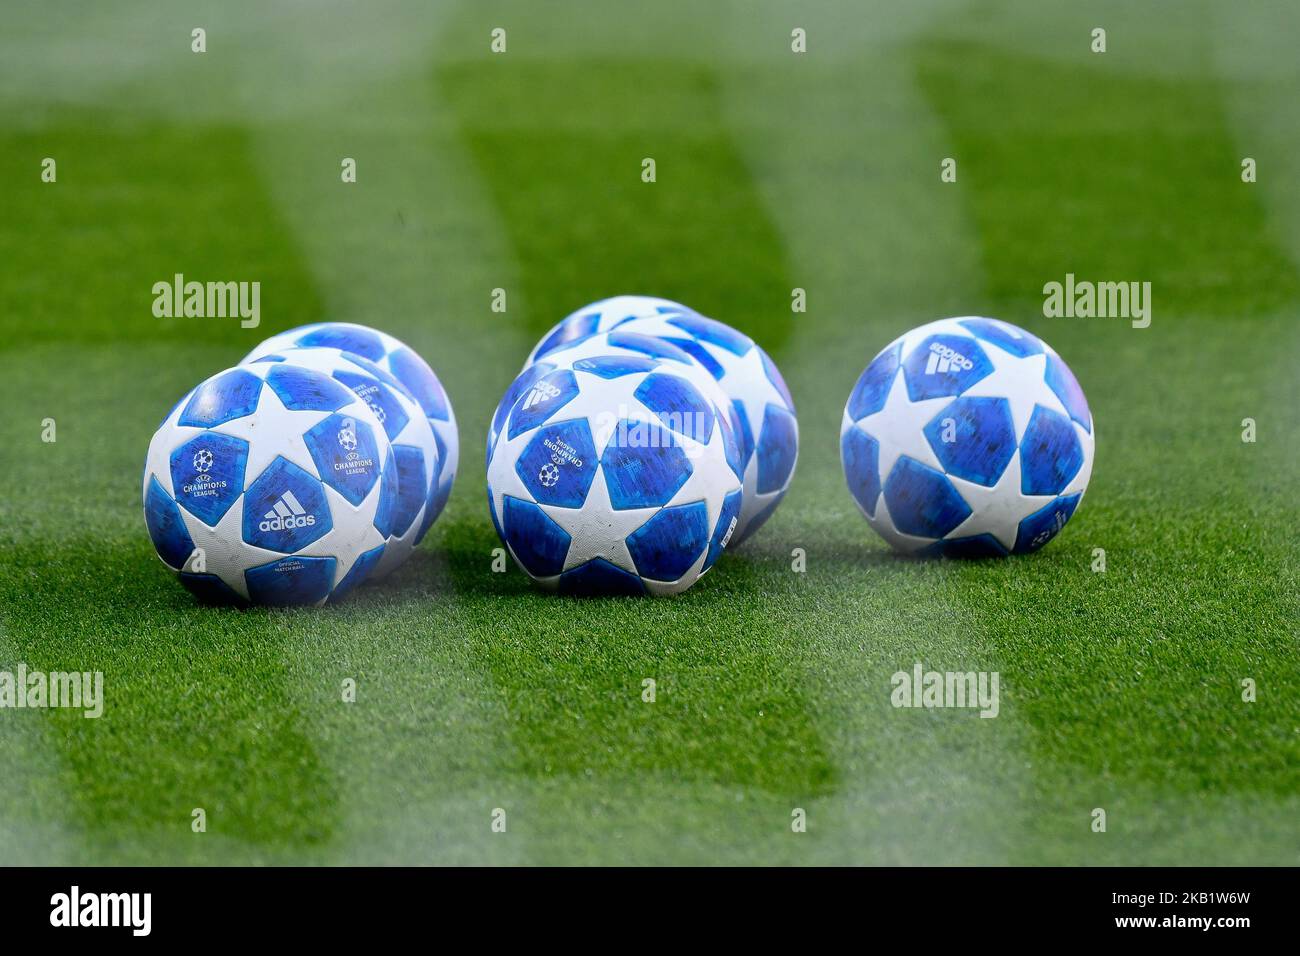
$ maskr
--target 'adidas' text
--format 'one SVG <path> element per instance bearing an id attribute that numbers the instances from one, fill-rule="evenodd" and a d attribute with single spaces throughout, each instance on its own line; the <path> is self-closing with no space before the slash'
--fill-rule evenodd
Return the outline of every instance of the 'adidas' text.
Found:
<path id="1" fill-rule="evenodd" d="M 930 352 L 924 374 L 943 374 L 952 371 L 965 371 L 973 368 L 973 364 L 968 358 L 952 349 L 938 342 L 933 342 L 930 347 Z"/>
<path id="2" fill-rule="evenodd" d="M 264 519 L 259 525 L 261 531 L 279 531 L 311 526 L 315 524 L 315 517 L 307 513 L 291 491 L 286 491 L 275 504 L 272 510 L 267 512 Z"/>

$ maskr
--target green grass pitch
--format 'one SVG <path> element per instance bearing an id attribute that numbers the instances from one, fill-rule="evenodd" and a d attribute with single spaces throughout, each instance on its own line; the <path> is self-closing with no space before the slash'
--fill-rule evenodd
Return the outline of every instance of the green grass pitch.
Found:
<path id="1" fill-rule="evenodd" d="M 1300 373 L 1300 143 L 1295 11 L 1278 4 L 698 4 L 665 0 L 652 4 L 330 4 L 11 4 L 0 48 L 0 666 L 104 671 L 105 716 L 0 709 L 0 863 L 723 863 L 1292 864 L 1300 863 Z M 578 304 L 622 291 L 670 296 L 742 328 L 772 352 L 795 394 L 802 436 L 798 474 L 783 506 L 760 534 L 679 599 L 570 601 L 537 593 L 517 568 L 494 574 L 481 453 L 491 410 L 539 334 Z M 401 572 L 334 609 L 242 612 L 198 607 L 157 560 L 140 516 L 140 471 L 151 432 L 180 395 L 275 331 L 321 319 L 372 323 L 416 346 L 442 376 L 461 424 L 461 472 L 448 510 Z M 1081 509 L 1057 541 L 1028 559 L 963 563 L 896 559 L 858 515 L 840 473 L 837 430 L 848 391 L 873 354 L 905 328 L 952 314 L 993 314 L 1040 333 L 1069 361 L 1098 423 L 1096 470 Z M 1001 714 L 892 708 L 889 676 L 920 661 L 928 668 L 1000 673 Z M 151 286 L 179 272 L 193 279 L 261 281 L 263 323 L 153 317 Z M 1152 282 L 1152 323 L 1043 317 L 1043 285 L 1069 273 L 1081 279 Z M 341 158 L 357 160 L 358 182 L 340 183 Z M 507 29 L 507 52 L 490 52 L 492 28 Z M 793 28 L 807 30 L 807 54 L 791 53 Z M 193 28 L 207 30 L 207 53 L 190 52 Z M 1107 29 L 1107 52 L 1091 52 L 1093 28 Z M 642 158 L 656 159 L 657 182 L 641 182 Z M 57 182 L 41 182 L 43 158 L 57 160 Z M 807 312 L 790 311 L 793 288 L 806 289 Z M 957 159 L 957 182 L 939 179 L 945 157 Z M 1242 182 L 1243 158 L 1257 161 L 1258 182 Z"/>

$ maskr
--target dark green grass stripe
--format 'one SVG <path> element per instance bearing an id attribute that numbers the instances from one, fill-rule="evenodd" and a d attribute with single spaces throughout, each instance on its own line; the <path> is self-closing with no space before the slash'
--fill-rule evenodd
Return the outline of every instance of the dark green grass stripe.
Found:
<path id="1" fill-rule="evenodd" d="M 317 318 L 318 303 L 309 274 L 281 226 L 248 155 L 249 138 L 237 128 L 180 128 L 136 123 L 114 114 L 62 110 L 37 132 L 0 133 L 17 213 L 0 224 L 0 249 L 12 267 L 0 283 L 6 353 L 2 370 L 12 390 L 12 412 L 0 425 L 5 548 L 0 585 L 9 652 L 32 668 L 104 671 L 106 716 L 94 721 L 63 711 L 4 714 L 41 725 L 52 775 L 40 813 L 113 858 L 130 860 L 132 842 L 152 845 L 167 859 L 205 859 L 217 847 L 237 847 L 238 859 L 257 860 L 295 846 L 307 851 L 330 841 L 337 826 L 335 782 L 318 755 L 282 661 L 297 639 L 269 614 L 200 609 L 158 563 L 143 527 L 139 504 L 141 466 L 150 435 L 175 401 L 201 378 L 235 361 L 249 333 L 232 318 L 155 319 L 151 285 L 179 271 L 194 279 L 261 281 L 263 313 L 286 323 Z M 59 159 L 59 183 L 44 185 L 28 174 L 33 152 Z M 189 831 L 194 806 L 207 810 L 210 842 Z M 41 422 L 55 419 L 58 442 L 41 441 Z"/>
<path id="2" fill-rule="evenodd" d="M 708 792 L 735 792 L 772 803 L 768 817 L 777 833 L 788 827 L 790 808 L 828 789 L 834 777 L 796 678 L 780 618 L 752 614 L 749 594 L 771 578 L 734 562 L 671 601 L 562 600 L 535 593 L 515 568 L 501 576 L 481 573 L 493 537 L 485 523 L 449 559 L 459 598 L 484 607 L 508 601 L 500 630 L 475 641 L 475 651 L 492 674 L 509 717 L 520 773 L 534 784 L 529 839 L 537 854 L 574 853 L 558 835 L 577 831 L 589 813 L 604 813 L 609 827 L 644 815 L 645 787 L 677 789 L 685 803 L 682 821 L 702 818 L 726 831 Z M 790 282 L 781 245 L 748 172 L 718 120 L 716 76 L 704 66 L 656 61 L 520 61 L 507 66 L 463 64 L 437 74 L 516 248 L 529 327 L 537 335 L 581 302 L 622 291 L 667 295 L 724 317 L 777 349 L 787 331 Z M 640 160 L 649 155 L 658 161 L 658 183 L 640 182 Z M 642 701 L 643 679 L 657 680 L 657 702 Z M 572 98 L 585 88 L 590 111 L 575 115 Z M 643 855 L 654 842 L 641 834 L 635 844 Z"/>
<path id="3" fill-rule="evenodd" d="M 719 111 L 717 74 L 708 66 L 667 60 L 584 60 L 542 61 L 518 59 L 507 64 L 467 62 L 440 69 L 437 82 L 456 113 L 481 174 L 488 183 L 518 257 L 528 327 L 538 337 L 562 316 L 588 301 L 611 294 L 640 293 L 674 298 L 735 325 L 778 352 L 791 330 L 789 274 L 782 243 L 745 164 L 730 140 Z M 641 163 L 646 156 L 656 160 L 656 183 L 641 182 Z"/>
<path id="4" fill-rule="evenodd" d="M 274 612 L 203 609 L 153 565 L 151 547 L 146 539 L 117 543 L 133 560 L 104 562 L 103 540 L 65 541 L 56 558 L 39 542 L 12 550 L 0 594 L 13 652 L 33 670 L 102 670 L 105 684 L 105 715 L 92 721 L 73 711 L 7 712 L 4 719 L 46 721 L 48 739 L 66 770 L 66 796 L 52 791 L 50 806 L 93 844 L 123 841 L 132 833 L 171 830 L 172 853 L 178 858 L 201 855 L 201 837 L 189 833 L 190 810 L 203 806 L 212 833 L 267 848 L 308 847 L 329 840 L 335 827 L 334 784 L 300 718 L 281 658 L 296 637 L 278 625 Z M 70 602 L 66 592 L 71 581 L 94 590 L 95 600 Z"/>
<path id="5" fill-rule="evenodd" d="M 1208 63 L 1192 77 L 1150 77 L 1121 68 L 1106 56 L 1065 64 L 967 43 L 932 40 L 914 48 L 916 76 L 958 151 L 960 190 L 979 230 L 990 298 L 1027 315 L 1041 314 L 1043 284 L 1073 271 L 1078 279 L 1151 281 L 1157 298 L 1155 328 L 1196 315 L 1227 320 L 1293 309 L 1300 298 L 1300 276 L 1268 227 L 1258 190 L 1240 181 L 1240 156 L 1225 115 L 1223 94 Z M 1056 337 L 1071 323 L 1062 319 L 1050 327 Z M 1091 335 L 1099 332 L 1095 324 L 1077 322 Z"/>
<path id="6" fill-rule="evenodd" d="M 171 341 L 187 346 L 197 342 L 244 344 L 256 331 L 242 330 L 236 318 L 155 318 L 153 285 L 182 273 L 187 281 L 260 281 L 262 319 L 280 329 L 318 319 L 320 300 L 284 227 L 261 184 L 249 154 L 250 134 L 236 126 L 189 127 L 141 122 L 130 115 L 70 108 L 53 110 L 46 124 L 35 130 L 0 129 L 0 176 L 5 180 L 7 212 L 0 226 L 0 258 L 7 264 L 0 278 L 0 349 L 46 341 L 115 344 Z M 58 162 L 58 182 L 39 181 L 40 160 L 48 155 Z"/>

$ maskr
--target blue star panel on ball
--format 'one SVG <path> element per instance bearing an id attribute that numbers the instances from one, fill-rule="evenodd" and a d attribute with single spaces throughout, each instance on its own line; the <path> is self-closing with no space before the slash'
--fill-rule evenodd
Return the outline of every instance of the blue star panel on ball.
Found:
<path id="1" fill-rule="evenodd" d="M 792 398 L 774 362 L 752 339 L 725 324 L 688 310 L 626 320 L 615 327 L 614 332 L 633 332 L 655 336 L 686 351 L 715 379 L 731 406 L 732 419 L 736 424 L 744 478 L 744 503 L 733 544 L 740 544 L 754 534 L 775 511 L 792 482 L 798 455 L 798 423 Z"/>
<path id="2" fill-rule="evenodd" d="M 724 414 L 723 426 L 729 429 L 739 448 L 739 423 L 727 397 L 718 384 L 691 355 L 669 342 L 653 336 L 617 329 L 569 341 L 541 353 L 537 359 L 527 364 L 507 390 L 496 410 L 489 428 L 487 450 L 489 459 L 507 413 L 521 394 L 549 372 L 559 368 L 568 368 L 581 359 L 599 356 L 609 357 L 626 356 L 637 358 L 652 358 L 668 363 L 689 380 L 706 397 L 715 403 Z"/>
<path id="3" fill-rule="evenodd" d="M 635 295 L 619 295 L 591 303 L 571 313 L 554 326 L 537 344 L 525 362 L 525 368 L 546 353 L 590 336 L 610 331 L 614 326 L 629 319 L 646 317 L 667 313 L 694 313 L 690 308 L 674 301 L 658 297 Z"/>
<path id="4" fill-rule="evenodd" d="M 386 576 L 408 558 L 429 527 L 427 515 L 435 506 L 439 468 L 438 445 L 429 422 L 418 403 L 392 375 L 364 357 L 334 348 L 292 348 L 253 360 L 250 365 L 280 361 L 326 374 L 347 387 L 370 407 L 391 443 L 398 476 L 398 501 L 383 554 L 371 577 L 376 579 Z"/>
<path id="5" fill-rule="evenodd" d="M 712 566 L 735 532 L 741 505 L 741 481 L 735 469 L 736 445 L 716 403 L 704 395 L 674 361 L 634 354 L 589 356 L 544 374 L 519 395 L 507 413 L 488 465 L 488 498 L 493 523 L 514 558 L 528 575 L 547 588 L 574 594 L 673 594 L 687 589 Z"/>
<path id="6" fill-rule="evenodd" d="M 145 522 L 159 556 L 191 591 L 205 599 L 274 605 L 315 604 L 342 597 L 370 574 L 382 558 L 398 507 L 398 470 L 389 438 L 369 405 L 350 389 L 322 372 L 285 363 L 268 362 L 228 369 L 204 381 L 177 404 L 153 436 L 146 460 L 143 486 Z"/>
<path id="7" fill-rule="evenodd" d="M 450 400 L 433 370 L 415 351 L 391 335 L 359 324 L 332 322 L 302 326 L 273 336 L 262 343 L 245 357 L 241 364 L 245 364 L 267 355 L 281 353 L 290 348 L 331 348 L 358 355 L 372 362 L 401 383 L 420 406 L 432 429 L 437 447 L 439 468 L 432 504 L 422 519 L 421 536 L 443 510 L 450 494 L 458 466 L 459 448 L 457 425 Z"/>
<path id="8" fill-rule="evenodd" d="M 684 304 L 659 297 L 624 295 L 596 301 L 573 312 L 548 332 L 530 354 L 524 370 L 535 362 L 544 361 L 588 337 L 613 331 L 651 335 L 682 350 L 718 383 L 722 405 L 735 432 L 742 466 L 743 504 L 732 547 L 751 537 L 775 511 L 790 486 L 798 456 L 798 425 L 792 398 L 775 363 L 751 338 L 723 323 L 704 316 Z"/>
<path id="9" fill-rule="evenodd" d="M 982 317 L 944 319 L 913 329 L 882 350 L 861 375 L 847 402 L 841 429 L 841 457 L 850 491 L 872 527 L 899 551 L 954 556 L 989 556 L 1033 552 L 1050 541 L 1073 515 L 1087 487 L 1092 468 L 1095 442 L 1093 422 L 1083 391 L 1060 356 L 1034 335 L 1009 323 Z"/>

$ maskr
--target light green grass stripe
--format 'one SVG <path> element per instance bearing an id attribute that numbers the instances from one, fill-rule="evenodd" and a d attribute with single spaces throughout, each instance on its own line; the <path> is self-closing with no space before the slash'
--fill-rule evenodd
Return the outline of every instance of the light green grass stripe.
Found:
<path id="1" fill-rule="evenodd" d="M 1074 558 L 1049 579 L 1050 562 L 1027 563 L 1015 586 L 990 592 L 977 606 L 976 619 L 1002 631 L 998 641 L 1019 679 L 1023 718 L 1034 731 L 1027 839 L 1019 857 L 1027 862 L 1295 862 L 1277 848 L 1294 838 L 1295 739 L 1290 703 L 1300 676 L 1292 653 L 1296 605 L 1292 494 L 1278 478 L 1294 469 L 1295 422 L 1273 416 L 1278 383 L 1293 380 L 1277 360 L 1278 341 L 1290 341 L 1298 293 L 1296 271 L 1267 228 L 1255 194 L 1243 187 L 1223 111 L 1223 90 L 1206 64 L 1184 76 L 1146 75 L 1101 56 L 1066 66 L 1031 55 L 946 39 L 916 46 L 917 75 L 962 155 L 970 206 L 979 230 L 992 299 L 1007 314 L 1032 315 L 1041 305 L 1041 284 L 1071 271 L 1083 278 L 1151 281 L 1155 290 L 1152 328 L 1134 331 L 1124 320 L 1050 320 L 1037 317 L 1026 323 L 1062 350 L 1091 397 L 1099 435 L 1093 486 L 1076 522 L 1052 549 Z M 1107 807 L 1124 836 L 1108 843 L 1085 829 L 1090 807 Z M 1239 419 L 1253 413 L 1268 415 L 1272 433 L 1268 444 L 1242 444 Z M 1254 677 L 1269 693 L 1251 706 L 1240 701 L 1242 677 Z M 1089 573 L 1087 549 L 1097 545 L 1110 554 L 1106 576 Z"/>

